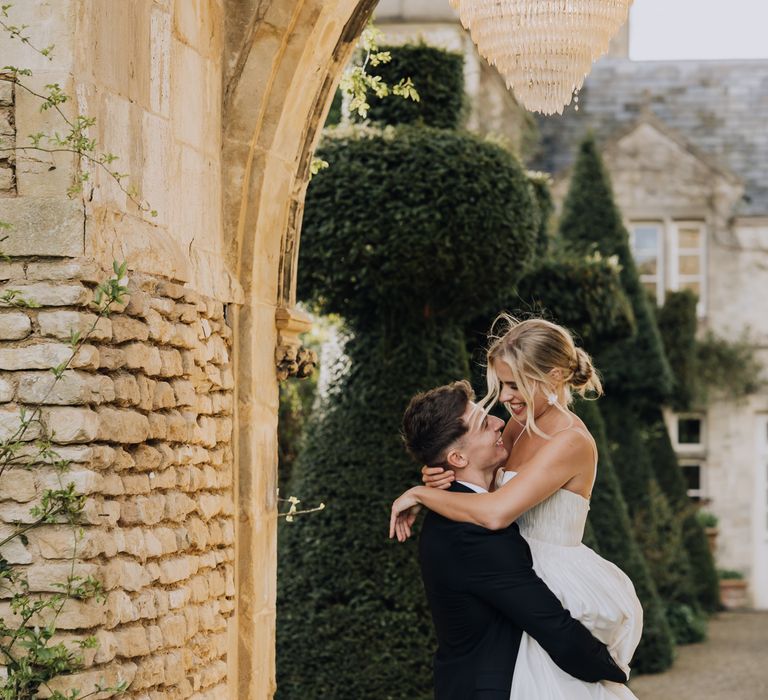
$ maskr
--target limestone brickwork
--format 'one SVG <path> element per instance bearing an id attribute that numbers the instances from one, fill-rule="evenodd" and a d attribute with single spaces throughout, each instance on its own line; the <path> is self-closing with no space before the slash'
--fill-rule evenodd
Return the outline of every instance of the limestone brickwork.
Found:
<path id="1" fill-rule="evenodd" d="M 82 539 L 76 543 L 76 572 L 102 581 L 107 600 L 68 604 L 57 623 L 63 639 L 74 639 L 95 633 L 99 645 L 86 653 L 87 668 L 57 685 L 89 692 L 100 679 L 130 681 L 130 700 L 157 698 L 221 698 L 226 696 L 227 625 L 235 606 L 235 538 L 232 435 L 234 378 L 231 357 L 233 336 L 221 302 L 153 275 L 131 274 L 127 303 L 99 322 L 61 381 L 51 390 L 54 378 L 48 368 L 69 356 L 68 339 L 73 328 L 85 334 L 96 319 L 91 304 L 95 284 L 111 274 L 89 260 L 16 259 L 1 266 L 2 289 L 15 289 L 41 305 L 35 309 L 0 308 L 1 429 L 6 432 L 21 408 L 42 404 L 41 420 L 60 456 L 73 462 L 63 479 L 88 496 L 83 518 Z M 2 553 L 13 564 L 21 565 L 33 592 L 56 590 L 55 584 L 66 580 L 75 542 L 68 525 L 46 525 L 30 532 L 26 544 L 16 541 Z M 0 476 L 0 527 L 5 534 L 15 521 L 29 522 L 29 511 L 46 488 L 57 487 L 57 476 L 51 468 L 39 465 Z"/>

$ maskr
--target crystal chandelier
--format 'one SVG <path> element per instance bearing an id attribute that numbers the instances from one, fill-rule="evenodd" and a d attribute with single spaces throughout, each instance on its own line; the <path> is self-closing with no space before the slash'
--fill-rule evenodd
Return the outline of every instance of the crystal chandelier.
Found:
<path id="1" fill-rule="evenodd" d="M 629 8 L 633 0 L 449 0 L 452 7 L 458 11 L 463 26 L 468 30 L 481 55 L 500 72 L 520 103 L 530 110 L 546 114 L 561 113 L 581 86 L 593 63 L 608 50 L 610 41 L 627 19 Z"/>

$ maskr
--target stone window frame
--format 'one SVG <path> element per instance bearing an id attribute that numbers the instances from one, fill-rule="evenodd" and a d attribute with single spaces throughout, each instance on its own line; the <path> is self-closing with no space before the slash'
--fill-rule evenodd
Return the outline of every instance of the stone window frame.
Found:
<path id="1" fill-rule="evenodd" d="M 706 414 L 697 412 L 673 413 L 670 428 L 670 433 L 675 452 L 688 455 L 703 455 L 707 441 L 707 429 Z M 679 442 L 679 424 L 681 420 L 700 420 L 699 441 L 695 443 Z"/>

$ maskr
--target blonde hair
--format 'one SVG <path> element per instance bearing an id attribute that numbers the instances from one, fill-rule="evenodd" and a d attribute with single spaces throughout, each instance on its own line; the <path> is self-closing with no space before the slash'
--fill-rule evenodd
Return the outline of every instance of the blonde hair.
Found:
<path id="1" fill-rule="evenodd" d="M 603 393 L 600 379 L 590 357 L 583 349 L 576 347 L 572 335 L 564 327 L 540 318 L 519 320 L 503 312 L 494 320 L 489 337 L 490 341 L 487 352 L 487 382 L 488 392 L 481 402 L 487 411 L 496 403 L 500 394 L 500 383 L 494 366 L 495 362 L 504 362 L 512 373 L 519 392 L 528 406 L 533 407 L 536 390 L 540 388 L 547 394 L 557 394 L 556 406 L 565 413 L 575 394 L 585 398 L 590 394 L 595 398 Z M 525 429 L 546 438 L 551 437 L 536 426 L 533 410 L 528 410 Z M 554 382 L 550 372 L 555 369 L 561 370 L 563 379 L 558 383 Z"/>

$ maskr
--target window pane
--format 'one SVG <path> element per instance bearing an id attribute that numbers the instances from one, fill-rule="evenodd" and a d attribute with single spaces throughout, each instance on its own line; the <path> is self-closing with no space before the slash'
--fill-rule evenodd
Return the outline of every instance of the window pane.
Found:
<path id="1" fill-rule="evenodd" d="M 701 419 L 693 418 L 679 418 L 677 423 L 678 427 L 678 444 L 701 444 Z"/>
<path id="2" fill-rule="evenodd" d="M 656 252 L 658 248 L 658 242 L 659 232 L 658 228 L 654 227 L 639 226 L 634 228 L 634 248 L 636 252 L 645 251 L 651 251 Z"/>
<path id="3" fill-rule="evenodd" d="M 646 290 L 654 305 L 657 303 L 657 283 L 654 281 L 643 281 L 643 286 Z"/>
<path id="4" fill-rule="evenodd" d="M 644 275 L 655 275 L 657 272 L 657 257 L 654 255 L 635 254 L 639 274 Z"/>
<path id="5" fill-rule="evenodd" d="M 701 231 L 698 227 L 694 228 L 686 228 L 682 227 L 678 229 L 678 247 L 682 249 L 689 248 L 699 248 L 701 243 Z"/>
<path id="6" fill-rule="evenodd" d="M 699 491 L 701 487 L 701 470 L 700 465 L 696 464 L 681 465 L 688 491 Z"/>
<path id="7" fill-rule="evenodd" d="M 696 275 L 700 274 L 701 268 L 701 257 L 698 255 L 679 255 L 679 271 L 681 275 Z"/>

